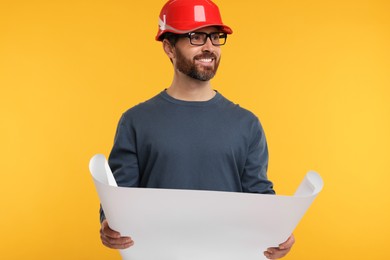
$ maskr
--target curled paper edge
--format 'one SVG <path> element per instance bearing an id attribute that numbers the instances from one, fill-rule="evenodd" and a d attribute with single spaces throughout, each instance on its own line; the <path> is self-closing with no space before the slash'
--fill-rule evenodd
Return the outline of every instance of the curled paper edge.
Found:
<path id="1" fill-rule="evenodd" d="M 94 179 L 98 180 L 100 182 L 108 185 L 117 187 L 117 184 L 111 170 L 105 157 L 103 154 L 95 154 L 91 159 L 89 165 L 89 169 Z"/>
<path id="2" fill-rule="evenodd" d="M 296 191 L 294 195 L 296 197 L 304 197 L 317 194 L 322 190 L 323 186 L 323 181 L 320 175 L 316 172 L 311 170 L 312 171 L 308 171 L 300 185 Z"/>
<path id="3" fill-rule="evenodd" d="M 108 164 L 106 157 L 102 154 L 95 154 L 91 159 L 89 165 L 89 169 L 94 179 L 104 184 L 116 187 L 118 187 L 112 172 Z M 312 196 L 318 194 L 322 190 L 323 186 L 323 181 L 321 177 L 317 172 L 312 170 L 308 171 L 300 185 L 294 194 L 295 197 L 301 197 Z"/>

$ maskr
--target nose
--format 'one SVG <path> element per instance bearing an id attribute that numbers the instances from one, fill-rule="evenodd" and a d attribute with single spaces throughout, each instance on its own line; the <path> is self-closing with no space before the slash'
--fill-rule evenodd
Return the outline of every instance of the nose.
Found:
<path id="1" fill-rule="evenodd" d="M 202 50 L 204 51 L 208 51 L 212 52 L 215 47 L 212 43 L 210 36 L 210 34 L 207 38 L 206 43 L 202 46 Z"/>

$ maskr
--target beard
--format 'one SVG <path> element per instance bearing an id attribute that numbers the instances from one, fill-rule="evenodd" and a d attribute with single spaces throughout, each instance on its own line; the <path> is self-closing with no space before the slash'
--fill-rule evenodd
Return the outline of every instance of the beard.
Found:
<path id="1" fill-rule="evenodd" d="M 194 79 L 202 81 L 208 81 L 214 77 L 217 71 L 219 65 L 220 59 L 217 60 L 216 55 L 210 52 L 205 52 L 194 57 L 193 60 L 187 59 L 177 47 L 176 50 L 176 55 L 177 61 L 176 66 L 179 71 L 188 76 Z M 214 62 L 214 66 L 202 66 L 195 63 L 196 60 L 205 58 L 211 58 Z"/>

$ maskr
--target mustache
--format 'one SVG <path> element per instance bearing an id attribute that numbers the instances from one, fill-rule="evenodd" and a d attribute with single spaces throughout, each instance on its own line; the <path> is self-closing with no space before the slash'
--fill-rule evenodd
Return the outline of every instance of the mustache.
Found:
<path id="1" fill-rule="evenodd" d="M 217 58 L 215 54 L 213 53 L 205 53 L 197 55 L 193 58 L 196 60 L 197 59 L 211 59 L 209 58 L 216 60 L 217 60 Z"/>

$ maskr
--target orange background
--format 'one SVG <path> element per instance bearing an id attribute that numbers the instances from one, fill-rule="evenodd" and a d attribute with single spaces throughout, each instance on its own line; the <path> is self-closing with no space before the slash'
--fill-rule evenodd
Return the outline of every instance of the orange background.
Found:
<path id="1" fill-rule="evenodd" d="M 287 259 L 390 259 L 387 247 L 390 234 L 389 148 L 390 144 L 390 2 L 377 0 L 305 1 L 260 1 L 256 0 L 228 1 L 218 0 L 224 21 L 235 30 L 223 48 L 222 63 L 212 86 L 225 96 L 258 115 L 266 131 L 270 152 L 269 176 L 279 194 L 292 195 L 308 169 L 321 173 L 325 183 L 324 189 L 302 220 L 295 232 L 297 242 Z M 96 153 L 109 154 L 118 120 L 124 110 L 149 98 L 168 86 L 172 77 L 172 68 L 159 43 L 154 41 L 158 14 L 165 1 L 57 1 L 35 0 L 31 1 L 1 1 L 0 6 L 0 139 L 1 147 L 0 228 L 1 232 L 0 257 L 6 259 L 120 259 L 119 253 L 102 246 L 99 239 L 98 198 L 88 168 L 89 159 Z"/>

